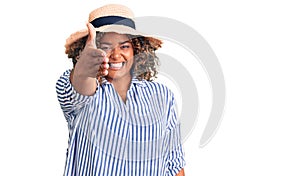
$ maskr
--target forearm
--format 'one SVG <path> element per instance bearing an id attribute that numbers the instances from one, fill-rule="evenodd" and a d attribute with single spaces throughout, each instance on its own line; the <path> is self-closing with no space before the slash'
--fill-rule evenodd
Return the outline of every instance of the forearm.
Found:
<path id="1" fill-rule="evenodd" d="M 176 174 L 176 176 L 185 176 L 184 171 L 184 169 L 181 169 L 179 173 Z"/>
<path id="2" fill-rule="evenodd" d="M 96 91 L 97 86 L 96 79 L 91 77 L 85 77 L 81 75 L 78 73 L 73 69 L 71 73 L 70 78 L 71 83 L 76 91 L 77 92 L 80 94 L 84 95 L 89 96 L 93 95 Z"/>

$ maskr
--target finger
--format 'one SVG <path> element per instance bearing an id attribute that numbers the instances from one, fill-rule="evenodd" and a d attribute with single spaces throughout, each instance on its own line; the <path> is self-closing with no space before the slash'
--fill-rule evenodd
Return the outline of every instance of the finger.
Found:
<path id="1" fill-rule="evenodd" d="M 100 70 L 99 70 L 97 74 L 97 77 L 105 76 L 108 75 L 108 70 L 102 70 L 104 71 Z"/>
<path id="2" fill-rule="evenodd" d="M 101 56 L 102 57 L 98 57 L 96 61 L 98 65 L 99 64 L 108 64 L 108 60 L 109 61 L 107 57 Z"/>
<path id="3" fill-rule="evenodd" d="M 108 64 L 109 60 L 108 57 L 104 56 L 106 57 L 103 57 L 102 63 L 104 63 L 108 65 L 107 62 Z"/>
<path id="4" fill-rule="evenodd" d="M 93 48 L 97 48 L 96 45 L 96 31 L 94 27 L 91 23 L 87 23 L 88 33 L 88 38 L 86 42 L 86 46 L 92 47 Z"/>
<path id="5" fill-rule="evenodd" d="M 108 75 L 108 70 L 103 70 L 102 73 L 103 77 L 104 76 Z"/>
<path id="6" fill-rule="evenodd" d="M 109 64 L 105 63 L 104 63 L 100 65 L 100 68 L 104 70 L 109 68 Z"/>
<path id="7" fill-rule="evenodd" d="M 89 54 L 90 56 L 95 57 L 105 57 L 106 55 L 107 54 L 103 51 L 99 49 L 91 48 L 87 48 L 86 50 Z"/>
<path id="8" fill-rule="evenodd" d="M 99 57 L 92 57 L 90 61 L 91 66 L 92 65 L 99 66 L 101 68 L 105 68 L 107 67 L 108 69 L 108 60 L 107 58 L 102 56 L 97 56 Z"/>

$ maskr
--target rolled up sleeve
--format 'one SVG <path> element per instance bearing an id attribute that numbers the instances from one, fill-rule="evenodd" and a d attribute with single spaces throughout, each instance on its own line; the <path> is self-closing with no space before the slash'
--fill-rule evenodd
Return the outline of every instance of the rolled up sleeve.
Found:
<path id="1" fill-rule="evenodd" d="M 170 176 L 174 176 L 184 167 L 186 163 L 184 158 L 184 154 L 181 137 L 180 123 L 178 117 L 177 118 L 176 104 L 173 96 L 172 101 L 170 107 L 170 112 L 169 110 L 168 117 L 169 121 L 168 124 L 169 128 L 168 129 L 169 133 L 168 134 L 169 141 L 169 145 L 168 162 L 167 160 L 168 166 L 168 175 Z"/>
<path id="2" fill-rule="evenodd" d="M 76 91 L 72 85 L 70 81 L 70 76 L 71 70 L 67 70 L 57 81 L 56 83 L 56 87 L 57 97 L 62 110 L 67 121 L 69 122 L 73 121 L 76 116 L 81 109 L 91 101 L 92 97 L 93 96 L 88 96 L 82 95 L 77 92 Z"/>

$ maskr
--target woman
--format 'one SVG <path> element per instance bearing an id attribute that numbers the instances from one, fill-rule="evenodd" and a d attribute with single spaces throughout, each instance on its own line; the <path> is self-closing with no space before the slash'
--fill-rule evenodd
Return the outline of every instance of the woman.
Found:
<path id="1" fill-rule="evenodd" d="M 152 81 L 156 77 L 158 61 L 154 51 L 161 47 L 162 42 L 158 39 L 143 34 L 137 31 L 133 19 L 133 14 L 126 6 L 111 4 L 98 8 L 90 13 L 87 29 L 74 33 L 67 39 L 66 52 L 73 62 L 73 69 L 65 72 L 59 79 L 56 86 L 59 102 L 69 126 L 69 144 L 64 175 L 150 175 L 174 175 L 181 176 L 185 174 L 183 168 L 185 164 L 180 137 L 180 131 L 173 94 L 166 86 Z"/>

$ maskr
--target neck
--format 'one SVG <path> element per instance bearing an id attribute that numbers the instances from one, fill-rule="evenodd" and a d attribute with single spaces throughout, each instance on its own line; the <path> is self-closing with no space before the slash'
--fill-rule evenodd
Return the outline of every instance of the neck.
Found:
<path id="1" fill-rule="evenodd" d="M 116 89 L 118 88 L 119 90 L 119 88 L 123 89 L 127 89 L 128 91 L 129 87 L 129 86 L 131 82 L 132 77 L 133 76 L 129 75 L 121 78 L 116 78 L 106 77 L 107 81 L 113 84 Z"/>
<path id="2" fill-rule="evenodd" d="M 121 78 L 121 79 L 106 78 L 108 81 L 112 83 L 115 89 L 118 93 L 124 102 L 126 101 L 126 95 L 130 85 L 132 77 L 131 76 L 130 74 L 129 76 Z"/>

